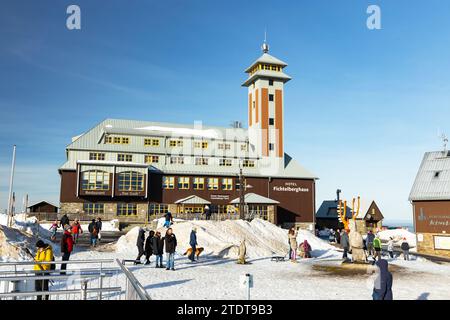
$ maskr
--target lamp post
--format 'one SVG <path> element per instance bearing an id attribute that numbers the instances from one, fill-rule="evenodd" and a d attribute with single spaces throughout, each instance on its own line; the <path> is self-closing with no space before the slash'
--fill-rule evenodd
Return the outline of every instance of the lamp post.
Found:
<path id="1" fill-rule="evenodd" d="M 245 205 L 245 198 L 244 191 L 245 185 L 244 178 L 242 170 L 242 168 L 240 168 L 239 175 L 239 187 L 240 185 L 239 192 L 239 211 L 240 219 L 242 219 L 242 221 L 245 217 L 244 211 Z"/>

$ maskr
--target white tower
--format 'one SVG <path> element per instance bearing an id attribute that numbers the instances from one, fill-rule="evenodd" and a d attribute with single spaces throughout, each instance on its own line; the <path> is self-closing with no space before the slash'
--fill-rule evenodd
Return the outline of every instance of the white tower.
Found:
<path id="1" fill-rule="evenodd" d="M 288 64 L 268 54 L 269 47 L 265 40 L 262 46 L 263 54 L 248 68 L 244 71 L 248 74 L 248 78 L 242 85 L 248 88 L 248 115 L 249 137 L 250 143 L 255 146 L 256 155 L 262 157 L 279 158 L 283 158 L 284 154 L 283 141 L 284 105 L 283 99 L 284 95 L 284 84 L 292 78 L 282 71 Z"/>

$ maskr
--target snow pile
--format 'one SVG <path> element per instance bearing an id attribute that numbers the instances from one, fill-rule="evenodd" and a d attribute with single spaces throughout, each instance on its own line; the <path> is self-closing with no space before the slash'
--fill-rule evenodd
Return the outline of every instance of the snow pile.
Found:
<path id="1" fill-rule="evenodd" d="M 157 222 L 157 229 L 158 229 L 162 228 L 165 222 L 165 218 L 163 217 L 161 218 L 152 220 L 155 222 Z M 176 222 L 182 222 L 186 220 L 183 219 L 173 218 L 173 221 Z"/>
<path id="2" fill-rule="evenodd" d="M 380 231 L 378 234 L 382 242 L 387 242 L 392 237 L 394 241 L 394 244 L 400 246 L 403 240 L 405 237 L 410 247 L 416 247 L 416 235 L 413 233 L 405 229 L 390 229 L 392 230 L 388 230 Z"/>
<path id="3" fill-rule="evenodd" d="M 182 255 L 189 246 L 190 233 L 193 227 L 197 227 L 197 237 L 198 247 L 203 247 L 205 250 L 204 254 L 225 257 L 237 258 L 238 247 L 241 241 L 245 239 L 247 250 L 247 256 L 250 258 L 269 257 L 275 255 L 287 256 L 289 249 L 287 231 L 261 219 L 256 219 L 250 222 L 239 220 L 213 221 L 197 220 L 199 221 L 184 221 L 176 223 L 171 226 L 178 240 L 177 252 Z M 298 245 L 306 239 L 311 244 L 313 256 L 321 255 L 335 248 L 312 234 L 308 231 L 303 230 L 299 230 L 298 239 Z M 139 227 L 135 227 L 119 239 L 116 246 L 116 250 L 121 253 L 132 252 L 136 252 L 136 239 L 139 231 Z M 159 226 L 158 230 L 164 236 L 166 229 Z"/>
<path id="4" fill-rule="evenodd" d="M 24 260 L 28 260 L 32 257 L 27 253 L 26 248 L 32 248 L 34 244 L 37 239 L 29 234 L 16 229 L 10 228 L 0 224 L 0 261 L 9 261 L 13 260 L 17 261 Z"/>
<path id="5" fill-rule="evenodd" d="M 39 225 L 37 218 L 33 216 L 31 217 L 27 217 L 26 214 L 21 213 L 19 214 L 15 214 L 13 218 L 13 228 L 19 230 L 28 234 L 32 236 L 43 238 L 50 238 L 51 232 L 47 229 Z M 7 214 L 0 214 L 0 225 L 7 226 Z"/>

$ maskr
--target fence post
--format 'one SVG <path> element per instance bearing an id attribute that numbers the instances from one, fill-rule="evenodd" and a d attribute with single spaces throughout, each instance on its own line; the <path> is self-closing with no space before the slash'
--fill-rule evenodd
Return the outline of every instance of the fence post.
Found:
<path id="1" fill-rule="evenodd" d="M 85 281 L 82 281 L 81 286 L 81 300 L 87 300 L 87 280 L 83 280 Z"/>

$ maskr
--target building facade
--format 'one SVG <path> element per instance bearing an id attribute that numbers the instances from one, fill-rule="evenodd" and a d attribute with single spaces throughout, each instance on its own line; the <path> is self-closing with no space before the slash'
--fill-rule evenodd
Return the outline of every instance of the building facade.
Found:
<path id="1" fill-rule="evenodd" d="M 446 151 L 438 151 L 436 152 L 429 152 L 425 154 L 410 195 L 410 199 L 413 208 L 414 226 L 416 232 L 417 242 L 417 249 L 419 253 L 448 257 L 450 257 L 450 152 Z"/>
<path id="2" fill-rule="evenodd" d="M 59 170 L 61 177 L 60 212 L 82 217 L 101 216 L 105 219 L 117 218 L 127 222 L 141 222 L 161 216 L 169 211 L 178 216 L 201 215 L 205 209 L 222 218 L 234 218 L 238 215 L 236 201 L 240 194 L 240 190 L 249 195 L 246 205 L 246 211 L 280 225 L 295 225 L 306 228 L 313 228 L 315 207 L 315 185 L 317 177 L 306 169 L 284 152 L 283 140 L 284 110 L 284 86 L 291 78 L 283 72 L 287 64 L 268 54 L 268 46 L 264 43 L 263 53 L 246 71 L 248 78 L 243 84 L 248 90 L 248 130 L 236 125 L 232 127 L 212 127 L 197 123 L 192 125 L 115 119 L 106 119 L 82 135 L 74 137 L 66 149 L 67 161 Z M 241 170 L 244 178 L 242 187 L 239 179 Z"/>

